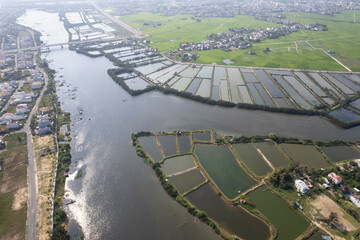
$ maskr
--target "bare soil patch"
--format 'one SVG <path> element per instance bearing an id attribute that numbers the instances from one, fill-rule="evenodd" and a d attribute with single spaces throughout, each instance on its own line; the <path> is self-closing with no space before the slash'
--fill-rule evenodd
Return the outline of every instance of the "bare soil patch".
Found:
<path id="1" fill-rule="evenodd" d="M 19 210 L 25 206 L 27 202 L 28 195 L 28 191 L 27 186 L 16 191 L 14 195 L 12 206 L 12 210 L 17 211 L 15 210 Z"/>
<path id="2" fill-rule="evenodd" d="M 357 229 L 357 225 L 356 227 L 352 225 L 349 221 L 345 219 L 344 215 L 345 215 L 340 206 L 339 206 L 331 199 L 325 195 L 320 195 L 322 196 L 317 197 L 311 204 L 323 217 L 328 218 L 332 212 L 336 213 L 338 218 L 338 223 L 342 225 L 349 232 Z"/>

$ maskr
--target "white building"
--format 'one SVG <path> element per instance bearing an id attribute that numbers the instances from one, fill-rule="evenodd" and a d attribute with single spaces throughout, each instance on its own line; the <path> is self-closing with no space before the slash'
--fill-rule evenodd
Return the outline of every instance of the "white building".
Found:
<path id="1" fill-rule="evenodd" d="M 304 181 L 297 179 L 295 181 L 295 185 L 298 191 L 302 193 L 307 193 L 309 191 L 309 187 L 306 185 Z"/>
<path id="2" fill-rule="evenodd" d="M 360 199 L 357 197 L 355 197 L 352 195 L 351 194 L 350 199 L 356 206 L 360 208 Z"/>

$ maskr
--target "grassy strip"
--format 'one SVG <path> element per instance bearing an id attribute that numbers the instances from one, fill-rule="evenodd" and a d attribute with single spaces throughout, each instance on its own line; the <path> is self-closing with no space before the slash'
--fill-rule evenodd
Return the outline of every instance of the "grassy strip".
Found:
<path id="1" fill-rule="evenodd" d="M 134 147 L 135 145 L 137 155 L 145 160 L 152 167 L 160 181 L 162 185 L 168 194 L 180 204 L 188 209 L 188 212 L 196 217 L 200 220 L 212 227 L 216 233 L 221 235 L 225 239 L 230 239 L 227 233 L 220 229 L 212 219 L 208 217 L 204 211 L 200 211 L 180 194 L 174 186 L 168 179 L 165 174 L 162 170 L 159 163 L 155 163 L 146 153 L 139 143 L 137 138 L 141 137 L 154 135 L 149 132 L 139 132 L 132 134 L 132 140 Z"/>
<path id="2" fill-rule="evenodd" d="M 15 210 L 13 208 L 13 203 L 15 199 L 15 195 L 18 188 L 23 188 L 25 183 L 25 188 L 27 188 L 26 180 L 27 178 L 26 149 L 27 139 L 25 133 L 17 133 L 6 137 L 7 145 L 5 150 L 0 154 L 0 163 L 2 167 L 2 171 L 0 173 L 0 184 L 1 188 L 5 184 L 9 185 L 8 192 L 0 194 L 0 239 L 20 239 L 25 238 L 27 211 L 27 206 L 26 201 L 22 204 L 20 208 Z M 21 169 L 11 174 L 8 168 L 14 168 L 13 162 L 21 162 Z M 10 174 L 7 178 L 7 180 L 4 180 L 4 176 L 5 172 L 9 172 Z"/>

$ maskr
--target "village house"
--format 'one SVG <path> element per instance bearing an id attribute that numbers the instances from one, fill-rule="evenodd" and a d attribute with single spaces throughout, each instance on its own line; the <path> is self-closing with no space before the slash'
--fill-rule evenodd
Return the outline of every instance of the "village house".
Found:
<path id="1" fill-rule="evenodd" d="M 295 185 L 298 191 L 305 194 L 306 193 L 309 191 L 309 188 L 304 181 L 297 179 L 295 181 Z"/>
<path id="2" fill-rule="evenodd" d="M 360 196 L 355 195 L 351 195 L 350 197 L 350 201 L 352 201 L 356 206 L 360 208 Z"/>
<path id="3" fill-rule="evenodd" d="M 10 122 L 8 125 L 7 123 L 7 128 L 10 129 L 18 129 L 22 126 L 16 121 L 14 121 Z"/>
<path id="4" fill-rule="evenodd" d="M 328 178 L 329 176 L 330 178 L 334 184 L 338 185 L 339 184 L 342 182 L 342 178 L 335 173 L 333 172 L 332 172 L 328 174 Z"/>

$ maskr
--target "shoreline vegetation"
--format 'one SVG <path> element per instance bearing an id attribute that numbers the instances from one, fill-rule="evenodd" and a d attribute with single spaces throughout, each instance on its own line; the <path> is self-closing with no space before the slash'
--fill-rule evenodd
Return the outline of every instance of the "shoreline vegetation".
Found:
<path id="1" fill-rule="evenodd" d="M 64 112 L 61 110 L 60 103 L 56 94 L 56 84 L 54 78 L 55 71 L 49 68 L 47 61 L 43 61 L 39 66 L 44 69 L 49 78 L 48 87 L 44 96 L 49 95 L 53 106 L 54 106 L 55 114 L 54 125 L 56 129 L 54 129 L 56 133 L 55 137 L 57 137 L 56 141 L 57 147 L 57 162 L 55 179 L 54 206 L 52 217 L 52 221 L 53 225 L 52 228 L 51 239 L 55 240 L 64 239 L 70 239 L 67 228 L 67 223 L 68 221 L 66 213 L 63 209 L 63 202 L 65 191 L 65 183 L 67 175 L 71 162 L 71 147 L 69 143 L 65 142 L 61 144 L 59 143 L 64 137 L 60 132 L 60 126 L 65 124 L 69 125 L 70 121 L 70 117 L 69 113 Z M 71 140 L 71 137 L 68 139 Z"/>
<path id="2" fill-rule="evenodd" d="M 130 73 L 133 71 L 129 68 L 113 69 L 109 69 L 108 74 L 112 79 L 132 96 L 136 96 L 148 92 L 153 91 L 157 91 L 161 92 L 165 94 L 178 96 L 182 97 L 203 103 L 211 105 L 216 105 L 231 108 L 235 108 L 251 110 L 258 110 L 279 113 L 310 116 L 318 116 L 324 118 L 328 120 L 337 126 L 342 128 L 347 129 L 358 126 L 360 126 L 360 120 L 351 122 L 345 122 L 338 119 L 334 117 L 329 114 L 330 110 L 337 109 L 346 106 L 351 102 L 356 100 L 360 98 L 360 94 L 358 94 L 352 98 L 340 103 L 335 107 L 331 107 L 331 109 L 321 109 L 316 110 L 298 109 L 277 107 L 273 107 L 266 105 L 253 104 L 243 103 L 236 103 L 220 100 L 216 100 L 192 94 L 188 92 L 184 91 L 179 91 L 175 89 L 167 87 L 163 87 L 158 85 L 149 86 L 141 90 L 132 90 L 125 82 L 125 80 L 117 76 L 119 74 L 126 73 Z"/>
<path id="3" fill-rule="evenodd" d="M 226 146 L 230 147 L 235 144 L 247 143 L 251 144 L 265 142 L 271 142 L 275 144 L 293 144 L 314 146 L 321 154 L 329 165 L 331 171 L 336 170 L 336 164 L 330 161 L 328 157 L 324 154 L 319 147 L 350 146 L 354 146 L 359 143 L 350 142 L 341 140 L 334 140 L 325 142 L 321 141 L 315 141 L 308 139 L 301 139 L 290 137 L 281 137 L 271 133 L 267 136 L 239 136 L 241 137 L 230 136 L 216 137 L 215 131 L 203 129 L 205 130 L 200 130 L 180 132 L 181 131 L 155 133 L 144 131 L 132 134 L 132 143 L 136 150 L 137 155 L 143 159 L 145 163 L 151 166 L 155 172 L 166 192 L 175 200 L 187 209 L 189 213 L 197 217 L 214 229 L 215 232 L 225 239 L 231 239 L 230 234 L 219 226 L 219 224 L 209 217 L 206 213 L 201 211 L 187 200 L 185 196 L 208 183 L 217 191 L 217 195 L 222 198 L 228 203 L 236 206 L 238 205 L 254 216 L 258 217 L 270 227 L 271 231 L 271 239 L 275 239 L 278 235 L 278 230 L 275 226 L 250 200 L 248 204 L 241 204 L 243 199 L 247 199 L 249 194 L 261 187 L 264 186 L 271 192 L 285 201 L 289 206 L 293 203 L 283 195 L 278 193 L 277 188 L 274 187 L 272 182 L 276 174 L 280 174 L 285 171 L 297 171 L 296 169 L 304 170 L 306 168 L 298 166 L 298 163 L 294 163 L 294 160 L 290 159 L 288 165 L 283 167 L 278 167 L 264 177 L 256 176 L 251 169 L 244 165 L 241 159 L 239 165 L 253 178 L 258 182 L 250 188 L 233 199 L 229 199 L 214 182 L 203 167 L 195 153 L 195 144 L 205 145 L 209 144 L 211 145 Z M 193 156 L 197 166 L 205 176 L 207 180 L 199 185 L 183 193 L 179 192 L 169 179 L 170 175 L 166 175 L 161 166 L 168 159 L 189 154 Z M 156 140 L 160 136 L 180 136 L 185 135 L 190 136 L 191 141 L 190 152 L 179 153 L 169 156 L 164 156 L 161 161 L 155 162 L 140 144 L 138 139 L 142 137 L 154 136 Z M 193 134 L 199 132 L 207 132 L 211 134 L 211 139 L 207 141 L 192 139 Z M 306 239 L 314 233 L 314 228 L 317 229 L 312 223 L 305 230 L 298 239 Z M 309 222 L 310 217 L 302 212 L 298 213 Z M 322 191 L 316 191 L 317 193 Z"/>

